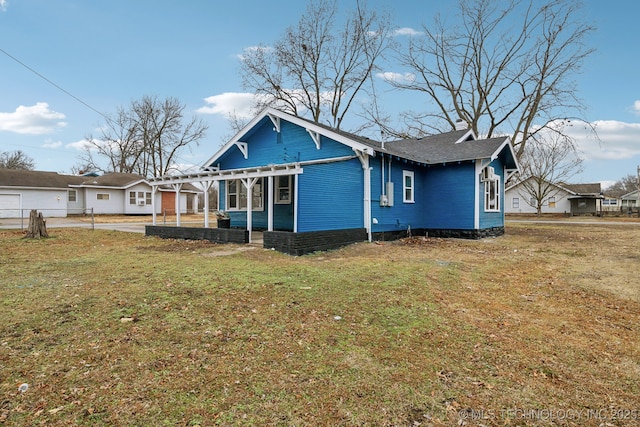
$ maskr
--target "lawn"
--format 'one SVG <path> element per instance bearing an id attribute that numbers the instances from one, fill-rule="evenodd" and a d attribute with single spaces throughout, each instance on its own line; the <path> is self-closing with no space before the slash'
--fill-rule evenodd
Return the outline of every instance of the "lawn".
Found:
<path id="1" fill-rule="evenodd" d="M 415 238 L 391 243 L 365 243 L 297 258 L 258 248 L 150 238 L 137 234 L 98 230 L 50 229 L 50 239 L 24 240 L 20 232 L 0 231 L 0 425 L 55 425 L 210 426 L 214 425 L 371 426 L 500 426 L 504 425 L 625 426 L 640 425 L 640 246 L 640 225 L 538 224 L 510 224 L 504 237 L 475 241 Z"/>

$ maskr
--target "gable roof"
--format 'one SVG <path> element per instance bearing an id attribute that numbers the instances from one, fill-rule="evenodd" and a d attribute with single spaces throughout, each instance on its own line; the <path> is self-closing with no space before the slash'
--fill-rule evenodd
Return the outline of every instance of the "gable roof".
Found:
<path id="1" fill-rule="evenodd" d="M 565 183 L 555 183 L 545 180 L 541 180 L 548 184 L 566 192 L 571 196 L 580 197 L 599 197 L 602 195 L 600 183 L 569 184 Z M 506 188 L 505 191 L 508 191 L 522 184 L 526 180 L 522 180 L 515 183 Z M 532 180 L 532 177 L 527 178 Z"/>
<path id="2" fill-rule="evenodd" d="M 146 182 L 144 177 L 140 175 L 128 173 L 111 172 L 100 176 L 90 177 L 81 177 L 83 182 L 74 186 L 85 187 L 105 187 L 126 188 L 142 182 Z"/>
<path id="3" fill-rule="evenodd" d="M 216 161 L 231 147 L 242 141 L 242 139 L 248 136 L 261 124 L 270 121 L 274 124 L 274 127 L 279 128 L 279 120 L 285 120 L 304 128 L 310 133 L 314 132 L 327 137 L 350 147 L 354 149 L 371 155 L 375 154 L 373 148 L 362 142 L 362 138 L 355 138 L 351 135 L 305 119 L 300 117 L 294 116 L 271 107 L 267 107 L 252 120 L 229 141 L 225 144 L 209 159 L 203 164 L 203 168 L 207 168 Z"/>
<path id="4" fill-rule="evenodd" d="M 69 185 L 81 183 L 86 177 L 71 175 L 58 174 L 57 172 L 21 170 L 7 169 L 0 169 L 0 187 L 15 187 L 36 188 L 67 189 Z"/>
<path id="5" fill-rule="evenodd" d="M 431 165 L 454 162 L 482 159 L 495 160 L 504 149 L 508 148 L 507 156 L 510 170 L 518 170 L 518 162 L 508 137 L 501 137 L 478 140 L 472 130 L 468 129 L 455 131 L 418 138 L 402 139 L 385 143 L 340 130 L 299 117 L 268 107 L 259 114 L 204 164 L 202 168 L 206 168 L 217 160 L 231 147 L 253 132 L 256 126 L 270 120 L 276 127 L 280 119 L 296 124 L 310 132 L 315 132 L 362 152 L 375 156 L 375 153 L 385 153 L 422 164 Z"/>
<path id="6" fill-rule="evenodd" d="M 475 136 L 471 130 L 458 130 L 450 132 L 414 139 L 404 139 L 385 143 L 384 147 L 380 144 L 377 151 L 386 153 L 417 162 L 430 165 L 462 161 L 482 159 L 489 159 L 494 160 L 502 151 L 505 147 L 509 147 L 509 152 L 513 166 L 509 169 L 517 169 L 517 162 L 508 137 L 501 137 L 479 140 L 475 139 Z"/>
<path id="7" fill-rule="evenodd" d="M 577 195 L 599 195 L 602 193 L 601 188 L 601 183 L 586 183 L 584 184 L 559 184 L 564 188 Z"/>

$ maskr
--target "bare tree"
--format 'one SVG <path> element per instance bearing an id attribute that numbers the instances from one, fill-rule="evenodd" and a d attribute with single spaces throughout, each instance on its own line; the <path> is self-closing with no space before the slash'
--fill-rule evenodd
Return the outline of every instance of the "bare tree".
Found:
<path id="1" fill-rule="evenodd" d="M 148 177 L 157 177 L 168 173 L 174 166 L 174 162 L 181 151 L 203 138 L 208 127 L 204 122 L 195 118 L 185 121 L 184 114 L 184 106 L 175 98 L 170 97 L 160 101 L 155 97 L 146 96 L 141 99 L 133 101 L 129 109 L 119 108 L 115 117 L 109 119 L 99 138 L 87 137 L 88 145 L 81 158 L 82 163 L 105 172 L 109 171 L 135 173 Z M 106 166 L 101 166 L 101 160 L 106 162 Z"/>
<path id="2" fill-rule="evenodd" d="M 558 132 L 537 133 L 535 143 L 527 144 L 520 161 L 521 170 L 518 178 L 520 194 L 527 203 L 536 209 L 538 214 L 541 214 L 543 203 L 551 197 L 555 197 L 560 200 L 560 186 L 582 170 L 582 160 L 577 154 L 572 141 Z"/>
<path id="3" fill-rule="evenodd" d="M 10 152 L 0 152 L 0 168 L 8 169 L 31 170 L 35 169 L 35 164 L 33 159 L 20 150 Z"/>
<path id="4" fill-rule="evenodd" d="M 281 39 L 271 47 L 261 45 L 255 48 L 246 50 L 241 60 L 241 72 L 245 88 L 254 91 L 261 105 L 275 105 L 292 114 L 299 116 L 307 109 L 315 122 L 324 122 L 338 129 L 366 81 L 370 79 L 375 66 L 389 45 L 390 20 L 388 16 L 369 9 L 360 1 L 356 2 L 356 8 L 349 13 L 344 23 L 337 23 L 338 9 L 336 0 L 310 1 L 306 12 L 296 26 L 289 27 Z"/>
<path id="5" fill-rule="evenodd" d="M 614 183 L 613 185 L 607 188 L 606 192 L 608 196 L 615 197 L 619 197 L 626 194 L 633 192 L 639 188 L 638 177 L 632 174 L 628 174 Z"/>
<path id="6" fill-rule="evenodd" d="M 462 118 L 476 134 L 489 137 L 503 133 L 511 133 L 518 158 L 522 155 L 529 139 L 555 121 L 581 115 L 584 106 L 577 97 L 573 78 L 593 50 L 584 46 L 587 37 L 595 29 L 585 22 L 580 12 L 581 2 L 574 0 L 551 0 L 541 3 L 536 0 L 459 0 L 460 24 L 450 29 L 439 16 L 432 26 L 423 25 L 421 36 L 411 38 L 408 45 L 398 51 L 400 63 L 410 71 L 412 79 L 389 81 L 396 88 L 422 93 L 434 104 L 433 110 L 426 112 L 406 112 L 406 133 L 414 135 L 454 129 L 457 120 Z"/>

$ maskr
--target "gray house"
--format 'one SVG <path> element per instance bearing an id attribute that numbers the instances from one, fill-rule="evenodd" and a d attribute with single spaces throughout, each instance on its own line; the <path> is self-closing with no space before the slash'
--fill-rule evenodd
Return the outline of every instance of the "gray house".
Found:
<path id="1" fill-rule="evenodd" d="M 180 196 L 176 204 L 176 192 L 169 186 L 157 188 L 155 192 L 145 178 L 139 175 L 124 173 L 110 173 L 100 176 L 88 176 L 66 175 L 52 172 L 0 169 L 0 218 L 10 218 L 29 217 L 29 210 L 36 209 L 46 217 L 63 217 L 91 212 L 98 214 L 151 215 L 155 205 L 157 213 L 167 212 L 173 215 L 178 205 L 181 213 L 186 213 L 190 204 L 197 206 L 197 194 L 201 192 L 194 186 L 183 186 L 179 192 Z"/>

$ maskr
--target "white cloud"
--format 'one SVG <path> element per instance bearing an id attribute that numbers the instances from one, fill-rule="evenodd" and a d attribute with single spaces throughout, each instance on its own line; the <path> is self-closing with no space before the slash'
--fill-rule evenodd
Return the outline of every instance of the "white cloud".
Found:
<path id="1" fill-rule="evenodd" d="M 409 27 L 402 27 L 393 31 L 392 35 L 395 36 L 418 36 L 423 34 L 423 32 L 414 29 Z"/>
<path id="2" fill-rule="evenodd" d="M 64 127 L 68 124 L 63 121 L 65 115 L 49 109 L 49 105 L 44 102 L 40 102 L 33 106 L 22 106 L 17 107 L 16 111 L 11 113 L 0 113 L 0 131 L 6 131 L 21 134 L 27 134 L 36 135 L 52 133 L 59 128 Z"/>
<path id="3" fill-rule="evenodd" d="M 6 0 L 0 0 L 0 10 L 4 12 L 5 11 L 7 10 L 8 5 L 8 1 Z"/>
<path id="4" fill-rule="evenodd" d="M 243 53 L 237 54 L 236 57 L 241 61 L 243 61 L 245 57 L 245 54 L 248 54 L 255 55 L 256 52 L 268 53 L 269 51 L 273 50 L 273 48 L 269 46 L 265 46 L 259 45 L 257 46 L 250 46 L 243 49 Z"/>
<path id="5" fill-rule="evenodd" d="M 42 146 L 44 148 L 54 148 L 52 149 L 58 148 L 62 146 L 62 142 L 60 141 L 55 141 L 57 142 L 52 141 L 48 140 L 50 141 L 46 141 Z"/>
<path id="6" fill-rule="evenodd" d="M 592 133 L 588 125 L 576 122 L 566 129 L 569 135 L 574 138 L 578 147 L 586 160 L 618 160 L 629 159 L 634 157 L 640 155 L 640 123 L 629 123 L 612 120 L 602 120 L 591 123 L 597 133 L 597 139 Z"/>
<path id="7" fill-rule="evenodd" d="M 415 74 L 407 72 L 406 73 L 388 72 L 383 72 L 381 73 L 377 73 L 376 76 L 388 82 L 409 83 L 415 81 Z"/>
<path id="8" fill-rule="evenodd" d="M 81 140 L 79 141 L 73 142 L 65 145 L 66 148 L 73 148 L 79 151 L 83 151 L 87 148 L 91 148 L 93 146 L 86 140 Z"/>
<path id="9" fill-rule="evenodd" d="M 640 115 L 640 100 L 636 100 L 633 105 L 632 109 L 634 113 Z"/>
<path id="10" fill-rule="evenodd" d="M 222 115 L 226 118 L 233 114 L 240 119 L 246 119 L 251 118 L 255 115 L 254 108 L 256 99 L 254 94 L 250 93 L 226 92 L 221 94 L 208 97 L 204 99 L 207 105 L 198 109 L 197 112 L 203 114 Z"/>

